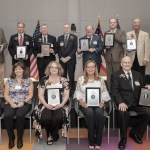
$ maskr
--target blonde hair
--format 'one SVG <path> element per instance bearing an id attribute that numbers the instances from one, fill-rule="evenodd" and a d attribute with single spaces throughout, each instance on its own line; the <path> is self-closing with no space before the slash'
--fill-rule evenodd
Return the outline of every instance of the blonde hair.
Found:
<path id="1" fill-rule="evenodd" d="M 84 79 L 88 80 L 88 74 L 86 69 L 88 64 L 91 63 L 92 63 L 96 66 L 95 67 L 94 80 L 99 80 L 99 76 L 96 62 L 93 60 L 89 60 L 85 63 L 84 72 Z"/>
<path id="2" fill-rule="evenodd" d="M 59 63 L 55 61 L 51 61 L 47 66 L 45 70 L 45 72 L 46 76 L 47 76 L 51 75 L 50 70 L 50 69 L 52 65 L 52 64 L 56 64 L 56 65 L 58 68 L 58 76 L 62 76 L 63 74 L 63 69 L 60 64 L 61 63 Z"/>

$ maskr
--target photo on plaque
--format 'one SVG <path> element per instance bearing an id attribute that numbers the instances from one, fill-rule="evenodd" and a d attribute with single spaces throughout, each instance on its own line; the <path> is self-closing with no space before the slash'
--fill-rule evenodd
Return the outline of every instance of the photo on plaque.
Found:
<path id="1" fill-rule="evenodd" d="M 94 107 L 99 106 L 101 96 L 101 92 L 100 88 L 94 87 L 96 88 L 86 88 L 86 102 L 88 107 Z"/>
<path id="2" fill-rule="evenodd" d="M 80 47 L 81 51 L 88 51 L 90 47 L 90 43 L 89 38 L 83 38 L 85 39 L 80 39 Z"/>
<path id="3" fill-rule="evenodd" d="M 105 33 L 104 36 L 104 46 L 107 47 L 114 47 L 115 34 L 113 33 Z"/>
<path id="4" fill-rule="evenodd" d="M 20 58 L 24 59 L 26 56 L 26 46 L 17 46 L 16 51 L 16 58 L 20 59 Z"/>
<path id="5" fill-rule="evenodd" d="M 130 51 L 136 50 L 136 39 L 131 39 L 127 40 L 127 50 Z"/>
<path id="6" fill-rule="evenodd" d="M 41 52 L 43 55 L 44 56 L 49 56 L 49 54 L 50 44 L 48 43 L 46 44 L 41 44 Z"/>
<path id="7" fill-rule="evenodd" d="M 142 88 L 141 91 L 140 99 L 139 104 L 145 106 L 150 106 L 150 90 L 145 88 Z"/>
<path id="8" fill-rule="evenodd" d="M 54 106 L 61 103 L 61 99 L 60 88 L 51 88 L 47 89 L 48 103 L 49 104 Z"/>

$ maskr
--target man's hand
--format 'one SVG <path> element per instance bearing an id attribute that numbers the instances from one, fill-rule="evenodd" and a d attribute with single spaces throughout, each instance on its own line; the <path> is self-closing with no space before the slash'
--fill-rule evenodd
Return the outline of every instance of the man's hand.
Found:
<path id="1" fill-rule="evenodd" d="M 42 53 L 38 53 L 37 55 L 37 59 L 39 56 L 39 58 L 43 58 L 43 54 Z"/>
<path id="2" fill-rule="evenodd" d="M 119 110 L 121 111 L 125 111 L 129 108 L 128 107 L 125 103 L 120 103 L 119 106 Z"/>
<path id="3" fill-rule="evenodd" d="M 53 106 L 49 104 L 47 104 L 46 107 L 47 109 L 52 110 L 53 110 L 54 106 Z"/>
<path id="4" fill-rule="evenodd" d="M 26 55 L 25 60 L 29 59 L 28 58 L 28 55 Z"/>
<path id="5" fill-rule="evenodd" d="M 69 56 L 65 57 L 66 62 L 68 62 L 71 58 L 72 57 Z"/>
<path id="6" fill-rule="evenodd" d="M 105 104 L 106 103 L 102 100 L 99 105 L 100 108 L 103 108 Z"/>
<path id="7" fill-rule="evenodd" d="M 77 53 L 81 53 L 81 49 L 79 47 L 77 50 Z"/>
<path id="8" fill-rule="evenodd" d="M 87 108 L 88 107 L 85 101 L 84 103 L 81 99 L 79 102 L 79 103 L 82 107 Z"/>
<path id="9" fill-rule="evenodd" d="M 148 62 L 149 61 L 143 60 L 143 65 L 146 65 Z"/>
<path id="10" fill-rule="evenodd" d="M 50 54 L 54 54 L 54 50 L 51 48 L 50 47 L 49 52 Z"/>
<path id="11" fill-rule="evenodd" d="M 64 63 L 66 63 L 66 60 L 63 56 L 60 60 Z"/>

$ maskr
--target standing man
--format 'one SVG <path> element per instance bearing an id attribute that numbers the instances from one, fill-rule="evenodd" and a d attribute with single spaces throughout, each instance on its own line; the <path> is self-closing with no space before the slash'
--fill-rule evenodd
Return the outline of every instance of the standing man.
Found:
<path id="1" fill-rule="evenodd" d="M 23 62 L 27 70 L 27 74 L 30 75 L 30 57 L 33 51 L 33 46 L 32 37 L 24 33 L 25 29 L 25 24 L 22 22 L 18 22 L 17 27 L 18 33 L 11 36 L 10 39 L 8 47 L 9 52 L 12 57 L 12 64 L 13 66 L 16 62 L 20 61 L 24 61 Z M 17 55 L 17 46 L 26 46 L 26 54 L 25 58 L 19 58 L 18 60 Z"/>
<path id="2" fill-rule="evenodd" d="M 77 36 L 73 34 L 70 33 L 70 28 L 69 24 L 65 24 L 63 27 L 63 30 L 64 34 L 58 37 L 58 49 L 59 61 L 61 65 L 64 70 L 64 72 L 63 76 L 66 78 L 67 78 L 67 74 L 68 74 L 70 83 L 71 90 L 70 92 L 71 96 L 73 94 L 75 89 L 74 80 L 75 71 L 76 61 L 77 42 Z"/>
<path id="3" fill-rule="evenodd" d="M 99 73 L 100 71 L 100 64 L 102 63 L 101 56 L 101 55 L 103 51 L 103 45 L 100 37 L 99 36 L 94 34 L 94 29 L 91 25 L 87 25 L 89 26 L 86 26 L 85 30 L 86 32 L 86 36 L 85 36 L 80 39 L 88 38 L 90 42 L 90 48 L 86 51 L 84 51 L 82 52 L 80 48 L 82 47 L 78 46 L 80 47 L 78 50 L 78 54 L 83 53 L 83 69 L 84 69 L 85 63 L 89 60 L 94 60 L 96 62 L 98 70 Z"/>
<path id="4" fill-rule="evenodd" d="M 37 62 L 39 74 L 40 79 L 45 76 L 45 70 L 48 64 L 52 61 L 56 60 L 55 53 L 56 55 L 56 49 L 55 51 L 56 45 L 56 37 L 53 36 L 48 34 L 48 28 L 46 24 L 42 24 L 44 25 L 41 25 L 40 30 L 41 34 L 35 38 L 34 43 L 34 54 L 37 59 Z M 41 44 L 49 44 L 49 54 L 48 56 L 44 56 L 42 52 L 41 46 L 43 45 Z"/>
<path id="5" fill-rule="evenodd" d="M 150 108 L 148 107 L 140 106 L 139 103 L 140 94 L 141 90 L 141 86 L 143 86 L 142 75 L 138 72 L 131 70 L 132 65 L 132 61 L 130 57 L 128 56 L 124 56 L 121 61 L 121 65 L 122 69 L 112 74 L 111 86 L 111 90 L 112 96 L 116 104 L 117 108 L 118 120 L 118 124 L 120 129 L 121 139 L 117 147 L 121 150 L 125 149 L 127 140 L 127 129 L 130 115 L 129 111 L 135 111 L 138 115 L 137 121 L 135 125 L 131 130 L 129 134 L 129 135 L 136 143 L 141 144 L 142 144 L 142 137 L 145 131 L 146 127 L 150 120 Z"/>
<path id="6" fill-rule="evenodd" d="M 140 19 L 134 19 L 133 24 L 133 30 L 127 33 L 127 39 L 134 39 L 132 38 L 136 39 L 137 45 L 137 49 L 134 51 L 126 51 L 127 55 L 131 57 L 133 64 L 132 69 L 137 71 L 141 73 L 144 77 L 145 75 L 145 65 L 149 62 L 150 48 L 149 34 L 141 30 L 140 31 L 141 23 Z"/>
<path id="7" fill-rule="evenodd" d="M 3 96 L 3 92 L 4 80 L 4 61 L 5 63 L 4 54 L 4 50 L 6 49 L 7 45 L 7 43 L 5 37 L 4 32 L 2 28 L 0 28 L 0 98 L 4 97 Z"/>
<path id="8" fill-rule="evenodd" d="M 107 81 L 109 91 L 110 89 L 110 84 L 111 74 L 116 71 L 120 69 L 120 63 L 122 58 L 124 54 L 124 51 L 123 44 L 127 43 L 126 42 L 126 36 L 125 31 L 123 31 L 119 29 L 117 29 L 117 20 L 113 18 L 112 17 L 109 21 L 109 25 L 110 29 L 108 32 L 110 33 L 114 33 L 115 35 L 114 43 L 114 47 L 108 47 L 104 48 L 106 49 L 106 59 L 107 75 Z"/>

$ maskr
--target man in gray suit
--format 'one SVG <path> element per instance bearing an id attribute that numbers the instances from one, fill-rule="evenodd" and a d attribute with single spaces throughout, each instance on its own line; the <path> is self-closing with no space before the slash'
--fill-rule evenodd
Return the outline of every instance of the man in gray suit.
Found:
<path id="1" fill-rule="evenodd" d="M 109 91 L 110 89 L 110 84 L 111 74 L 114 72 L 119 70 L 120 68 L 120 64 L 121 60 L 124 55 L 124 51 L 123 44 L 125 44 L 126 40 L 126 36 L 125 31 L 118 29 L 117 28 L 117 20 L 113 18 L 112 17 L 109 21 L 110 30 L 106 32 L 113 33 L 115 34 L 114 45 L 114 47 L 105 47 L 106 51 L 106 59 L 107 75 L 107 81 Z"/>
<path id="2" fill-rule="evenodd" d="M 0 97 L 3 97 L 3 93 L 4 79 L 4 61 L 5 63 L 4 56 L 4 50 L 6 49 L 7 45 L 7 43 L 5 37 L 4 32 L 2 28 L 0 28 Z"/>

